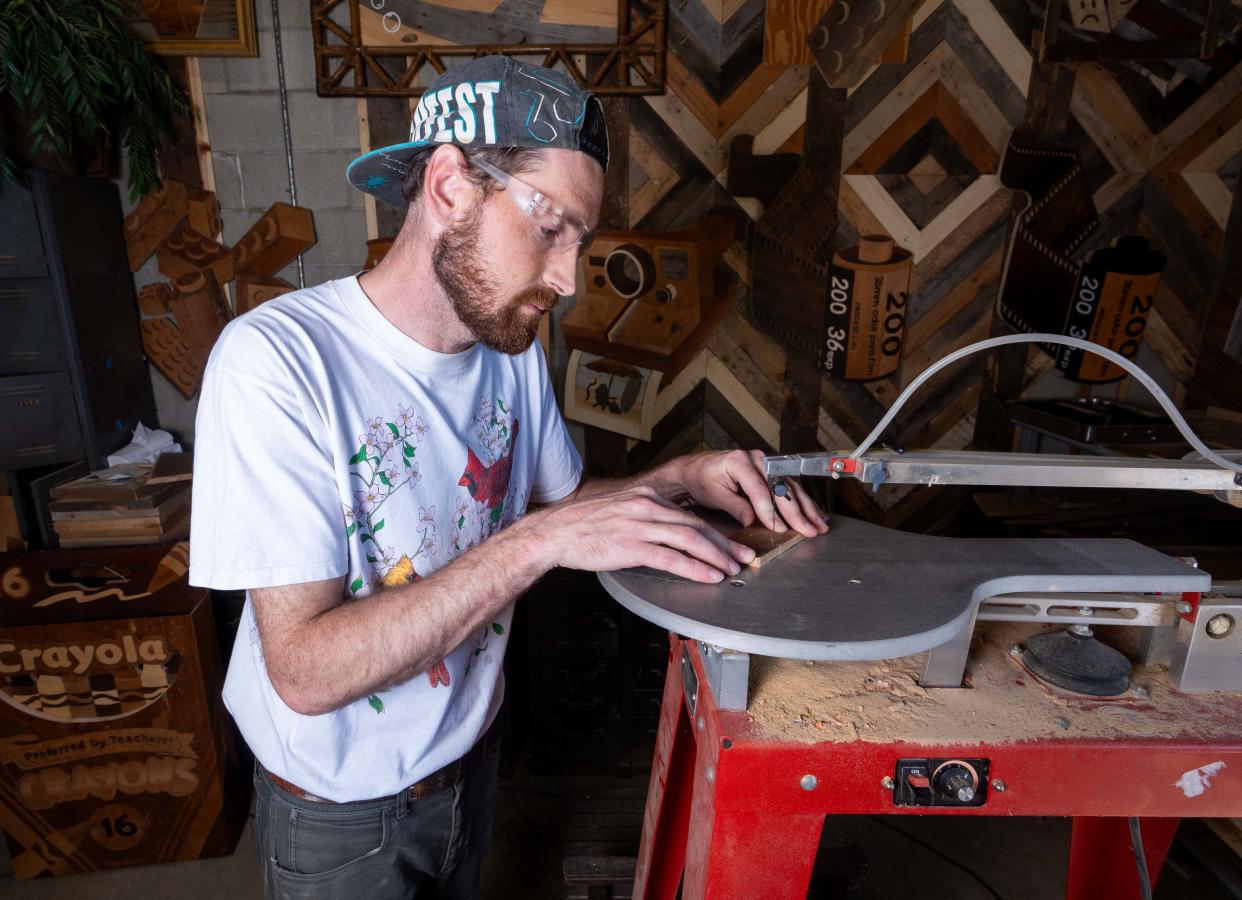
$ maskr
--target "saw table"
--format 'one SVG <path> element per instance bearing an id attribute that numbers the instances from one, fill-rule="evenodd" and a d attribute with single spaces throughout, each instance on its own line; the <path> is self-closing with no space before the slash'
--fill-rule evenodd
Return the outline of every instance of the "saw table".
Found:
<path id="1" fill-rule="evenodd" d="M 623 606 L 673 632 L 634 895 L 639 898 L 690 898 L 804 897 L 826 814 L 1053 815 L 1074 818 L 1066 896 L 1078 900 L 1139 896 L 1127 817 L 1140 817 L 1148 869 L 1154 881 L 1181 816 L 1236 816 L 1242 813 L 1242 737 L 1238 693 L 1179 693 L 1152 650 L 1152 635 L 1181 633 L 1168 661 L 1184 680 L 1183 690 L 1218 690 L 1197 681 L 1227 662 L 1236 679 L 1242 650 L 1236 630 L 1209 636 L 1207 626 L 1242 616 L 1242 601 L 1209 596 L 1210 576 L 1186 563 L 1125 540 L 968 540 L 904 534 L 835 516 L 830 534 L 804 541 L 772 564 L 715 585 L 699 585 L 644 568 L 600 575 L 604 586 Z M 1068 695 L 1039 683 L 1024 666 L 1015 641 L 1035 623 L 1074 622 L 1126 624 L 1141 661 L 1126 695 L 1104 699 Z"/>

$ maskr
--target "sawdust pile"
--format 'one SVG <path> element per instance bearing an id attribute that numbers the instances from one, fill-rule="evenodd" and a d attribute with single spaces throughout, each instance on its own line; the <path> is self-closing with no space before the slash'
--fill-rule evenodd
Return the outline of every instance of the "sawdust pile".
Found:
<path id="1" fill-rule="evenodd" d="M 1033 630 L 1011 625 L 989 625 L 978 628 L 967 671 L 967 689 L 925 689 L 919 686 L 923 654 L 891 660 L 853 663 L 815 663 L 752 656 L 749 713 L 757 737 L 812 742 L 893 742 L 967 745 L 973 742 L 1009 742 L 1043 738 L 1203 737 L 1237 739 L 1238 694 L 1184 695 L 1173 692 L 1167 685 L 1167 671 L 1163 666 L 1136 667 L 1130 692 L 1121 698 L 1102 700 L 1055 692 L 1030 675 L 1009 651 Z"/>

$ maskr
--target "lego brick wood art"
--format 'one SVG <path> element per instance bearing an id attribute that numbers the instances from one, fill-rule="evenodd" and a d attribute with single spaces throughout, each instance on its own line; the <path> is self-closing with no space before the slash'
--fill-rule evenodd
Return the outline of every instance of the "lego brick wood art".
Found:
<path id="1" fill-rule="evenodd" d="M 16 876 L 23 879 L 231 854 L 245 821 L 248 798 L 220 697 L 222 675 L 208 592 L 186 584 L 187 546 L 141 547 L 0 554 L 0 815 Z"/>
<path id="2" fill-rule="evenodd" d="M 146 195 L 124 220 L 123 225 L 130 270 L 137 271 L 156 250 L 159 245 L 177 228 L 188 212 L 188 197 L 185 185 L 166 179 L 160 188 Z"/>

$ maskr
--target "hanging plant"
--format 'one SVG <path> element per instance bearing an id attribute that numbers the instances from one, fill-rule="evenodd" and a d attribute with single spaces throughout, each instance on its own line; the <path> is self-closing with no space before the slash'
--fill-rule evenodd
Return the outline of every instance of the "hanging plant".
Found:
<path id="1" fill-rule="evenodd" d="M 148 52 L 139 37 L 124 24 L 120 0 L 0 0 L 0 105 L 7 105 L 26 122 L 21 135 L 0 117 L 0 175 L 11 181 L 18 177 L 21 158 L 48 155 L 66 163 L 74 158 L 78 148 L 103 134 L 126 149 L 131 197 L 136 200 L 158 185 L 157 152 L 161 139 L 171 132 L 175 120 L 192 115 L 187 96 L 154 55 Z"/>

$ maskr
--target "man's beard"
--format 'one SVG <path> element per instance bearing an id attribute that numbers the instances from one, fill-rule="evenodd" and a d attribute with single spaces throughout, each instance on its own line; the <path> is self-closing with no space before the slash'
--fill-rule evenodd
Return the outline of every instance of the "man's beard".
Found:
<path id="1" fill-rule="evenodd" d="M 449 229 L 437 240 L 432 256 L 433 269 L 458 318 L 470 331 L 476 340 L 493 350 L 512 355 L 521 353 L 529 348 L 537 334 L 541 318 L 523 310 L 522 306 L 528 303 L 550 311 L 560 299 L 554 292 L 544 289 L 529 289 L 504 302 L 498 302 L 499 290 L 490 276 L 479 249 L 480 215 L 476 214 L 466 221 Z"/>

